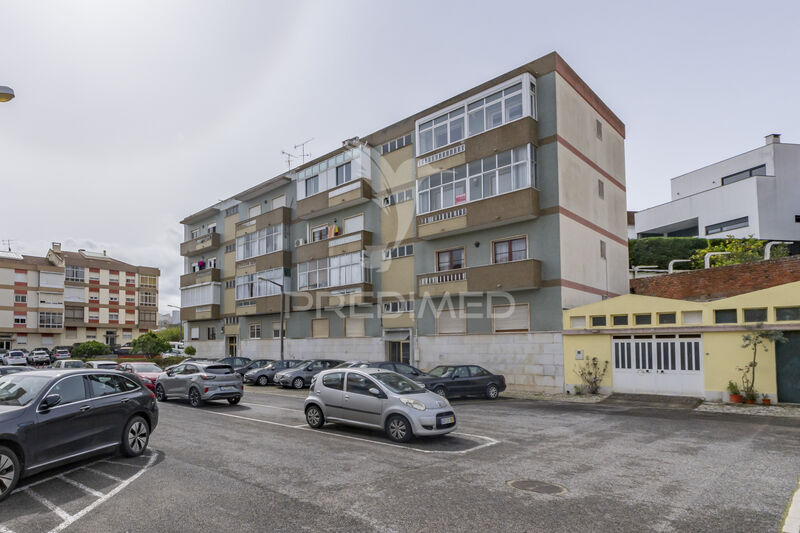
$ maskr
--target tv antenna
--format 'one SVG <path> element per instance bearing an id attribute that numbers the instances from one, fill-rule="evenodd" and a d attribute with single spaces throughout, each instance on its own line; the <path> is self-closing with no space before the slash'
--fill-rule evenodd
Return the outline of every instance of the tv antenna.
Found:
<path id="1" fill-rule="evenodd" d="M 305 145 L 310 142 L 314 140 L 314 138 L 313 138 L 308 139 L 308 140 L 298 144 L 294 145 L 294 149 L 297 150 L 299 147 L 301 150 L 301 163 L 302 165 L 305 161 L 306 157 L 310 157 L 312 153 L 306 153 L 305 149 Z"/>
<path id="2" fill-rule="evenodd" d="M 12 245 L 14 241 L 15 240 L 10 239 L 6 239 L 4 240 L 0 240 L 0 244 L 2 247 L 6 247 L 8 252 L 12 252 Z"/>
<path id="3" fill-rule="evenodd" d="M 286 157 L 287 165 L 290 170 L 292 167 L 292 160 L 297 158 L 300 156 L 295 155 L 283 150 L 281 150 L 281 154 Z"/>

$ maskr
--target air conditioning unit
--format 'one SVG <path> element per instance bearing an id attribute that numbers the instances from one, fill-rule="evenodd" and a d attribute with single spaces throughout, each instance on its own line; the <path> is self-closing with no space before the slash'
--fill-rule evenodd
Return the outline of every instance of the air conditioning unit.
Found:
<path id="1" fill-rule="evenodd" d="M 295 247 L 301 246 L 305 244 L 305 239 L 303 238 L 299 238 L 295 240 Z"/>

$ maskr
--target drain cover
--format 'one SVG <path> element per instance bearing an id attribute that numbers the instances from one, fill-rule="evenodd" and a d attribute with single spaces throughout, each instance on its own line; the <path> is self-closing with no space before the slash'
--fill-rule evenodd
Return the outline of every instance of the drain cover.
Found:
<path id="1" fill-rule="evenodd" d="M 514 480 L 507 483 L 512 487 L 521 490 L 545 494 L 556 495 L 562 494 L 567 492 L 566 487 L 553 483 L 535 480 Z"/>

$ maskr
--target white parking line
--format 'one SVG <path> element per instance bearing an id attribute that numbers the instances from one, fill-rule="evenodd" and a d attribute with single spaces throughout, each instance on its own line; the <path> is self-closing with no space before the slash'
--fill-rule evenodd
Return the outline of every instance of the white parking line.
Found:
<path id="1" fill-rule="evenodd" d="M 790 500 L 781 530 L 781 533 L 796 533 L 800 532 L 800 484 Z"/>
<path id="2" fill-rule="evenodd" d="M 244 403 L 240 403 L 240 405 L 245 406 L 253 406 L 272 409 L 291 411 L 296 413 L 300 410 L 297 408 L 290 408 L 274 406 L 262 404 Z"/>
<path id="3" fill-rule="evenodd" d="M 0 533 L 15 533 L 1 524 L 0 524 Z"/>
<path id="4" fill-rule="evenodd" d="M 118 482 L 122 482 L 123 480 L 124 479 L 118 477 L 87 466 L 87 467 L 83 468 L 86 470 L 94 473 L 108 478 Z"/>
<path id="5" fill-rule="evenodd" d="M 33 490 L 29 487 L 24 487 L 23 490 L 25 492 L 34 499 L 55 513 L 63 520 L 68 520 L 72 518 L 68 513 L 56 505 Z"/>
<path id="6" fill-rule="evenodd" d="M 103 493 L 95 490 L 81 483 L 66 477 L 63 475 L 59 475 L 58 478 L 59 479 L 80 489 L 96 497 L 102 497 Z"/>

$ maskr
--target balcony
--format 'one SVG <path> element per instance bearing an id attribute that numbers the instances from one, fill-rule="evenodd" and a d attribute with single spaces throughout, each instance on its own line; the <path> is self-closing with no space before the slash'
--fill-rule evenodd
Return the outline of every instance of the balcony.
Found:
<path id="1" fill-rule="evenodd" d="M 280 294 L 256 298 L 248 300 L 237 301 L 236 312 L 236 316 L 260 315 L 267 314 L 280 313 Z M 288 313 L 290 309 L 290 297 L 286 295 L 284 311 Z"/>
<path id="2" fill-rule="evenodd" d="M 215 282 L 220 282 L 221 272 L 219 268 L 207 268 L 202 270 L 182 275 L 180 278 L 180 288 L 187 287 L 204 283 Z"/>
<path id="3" fill-rule="evenodd" d="M 209 305 L 204 305 L 192 307 L 182 307 L 180 310 L 180 315 L 181 321 L 190 321 L 209 320 L 220 319 L 220 304 L 211 304 Z M 140 324 L 144 321 L 140 320 Z"/>
<path id="4" fill-rule="evenodd" d="M 539 193 L 537 189 L 531 188 L 525 188 L 516 191 L 419 215 L 416 218 L 418 238 L 429 240 L 518 222 L 537 218 L 539 214 Z"/>
<path id="5" fill-rule="evenodd" d="M 282 250 L 236 262 L 236 276 L 246 275 L 282 267 L 286 269 L 290 269 L 292 264 L 291 256 L 291 252 L 287 250 Z"/>
<path id="6" fill-rule="evenodd" d="M 287 231 L 291 221 L 291 210 L 287 207 L 279 207 L 243 221 L 236 223 L 236 236 L 238 237 L 247 233 L 260 230 L 272 226 L 283 224 L 285 228 L 284 231 Z"/>
<path id="7" fill-rule="evenodd" d="M 295 292 L 292 301 L 292 311 L 302 311 L 316 309 L 347 307 L 353 305 L 362 305 L 373 304 L 375 301 L 372 283 L 362 283 L 349 286 Z"/>
<path id="8" fill-rule="evenodd" d="M 296 213 L 298 218 L 306 220 L 327 214 L 337 210 L 367 202 L 372 199 L 373 193 L 371 186 L 366 179 L 361 178 L 303 199 L 297 202 Z"/>
<path id="9" fill-rule="evenodd" d="M 185 257 L 197 255 L 211 251 L 220 247 L 221 238 L 220 233 L 216 233 L 205 234 L 180 244 L 180 255 Z"/>
<path id="10" fill-rule="evenodd" d="M 360 231 L 302 245 L 296 248 L 296 257 L 297 263 L 301 263 L 321 258 L 328 257 L 359 251 L 372 244 L 372 231 Z"/>
<path id="11" fill-rule="evenodd" d="M 417 296 L 441 297 L 449 293 L 456 294 L 466 292 L 479 293 L 536 289 L 541 287 L 541 262 L 535 259 L 517 261 L 425 274 L 417 275 Z"/>

